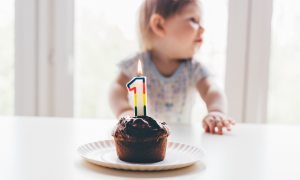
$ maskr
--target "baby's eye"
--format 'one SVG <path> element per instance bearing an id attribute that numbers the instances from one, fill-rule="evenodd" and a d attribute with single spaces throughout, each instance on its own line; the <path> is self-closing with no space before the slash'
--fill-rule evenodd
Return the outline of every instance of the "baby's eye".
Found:
<path id="1" fill-rule="evenodd" d="M 190 21 L 194 23 L 198 23 L 196 24 L 200 23 L 196 20 L 197 19 L 192 17 L 188 19 L 190 20 Z"/>
<path id="2" fill-rule="evenodd" d="M 200 22 L 195 18 L 191 17 L 190 19 L 189 17 L 189 20 L 194 28 L 198 28 L 200 26 Z"/>

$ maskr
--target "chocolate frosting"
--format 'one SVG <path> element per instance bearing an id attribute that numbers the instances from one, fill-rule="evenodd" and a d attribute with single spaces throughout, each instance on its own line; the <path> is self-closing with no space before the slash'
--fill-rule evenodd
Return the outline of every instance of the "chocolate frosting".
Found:
<path id="1" fill-rule="evenodd" d="M 126 116 L 128 117 L 122 117 L 119 121 L 111 135 L 115 137 L 115 138 L 119 138 L 130 141 L 131 140 L 143 140 L 152 139 L 154 138 L 159 139 L 160 137 L 164 137 L 169 135 L 169 129 L 167 126 L 165 122 L 159 122 L 148 116 L 142 116 L 132 117 Z"/>

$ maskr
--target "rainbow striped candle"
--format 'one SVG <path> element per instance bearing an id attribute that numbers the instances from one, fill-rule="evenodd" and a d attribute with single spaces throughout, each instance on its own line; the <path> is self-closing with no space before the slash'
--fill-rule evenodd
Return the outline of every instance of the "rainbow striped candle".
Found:
<path id="1" fill-rule="evenodd" d="M 142 69 L 140 59 L 138 62 L 138 76 L 133 78 L 130 82 L 127 83 L 127 87 L 129 92 L 133 92 L 133 102 L 135 114 L 135 116 L 146 116 L 147 114 L 147 92 L 146 88 L 147 86 L 146 81 L 146 77 L 144 76 L 142 76 Z"/>

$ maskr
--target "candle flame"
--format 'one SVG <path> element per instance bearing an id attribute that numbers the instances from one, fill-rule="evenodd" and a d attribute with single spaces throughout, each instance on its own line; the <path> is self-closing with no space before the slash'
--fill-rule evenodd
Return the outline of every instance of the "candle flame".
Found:
<path id="1" fill-rule="evenodd" d="M 139 59 L 138 64 L 138 75 L 142 75 L 143 74 L 141 61 Z"/>

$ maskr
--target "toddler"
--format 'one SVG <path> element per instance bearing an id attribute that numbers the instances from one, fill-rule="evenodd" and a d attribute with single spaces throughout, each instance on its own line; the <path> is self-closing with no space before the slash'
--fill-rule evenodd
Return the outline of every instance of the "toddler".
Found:
<path id="1" fill-rule="evenodd" d="M 148 95 L 147 110 L 149 115 L 156 119 L 168 122 L 174 121 L 181 122 L 186 122 L 190 121 L 191 111 L 196 92 L 200 95 L 206 104 L 208 113 L 201 122 L 205 132 L 212 133 L 223 134 L 223 129 L 231 130 L 231 126 L 234 125 L 234 120 L 226 116 L 226 98 L 223 92 L 213 82 L 208 70 L 199 62 L 192 58 L 203 42 L 203 37 L 204 29 L 201 24 L 201 9 L 199 0 L 144 0 L 140 8 L 139 21 L 139 27 L 141 44 L 143 51 L 122 61 L 119 65 L 120 71 L 116 79 L 112 84 L 110 98 L 111 107 L 117 118 L 128 115 L 133 116 L 133 109 L 128 100 L 128 91 L 126 85 L 134 76 L 137 76 L 137 65 L 139 58 L 143 65 L 143 75 L 147 77 L 147 91 Z"/>

